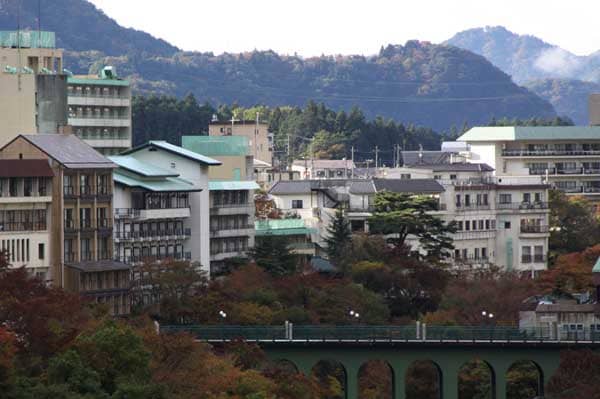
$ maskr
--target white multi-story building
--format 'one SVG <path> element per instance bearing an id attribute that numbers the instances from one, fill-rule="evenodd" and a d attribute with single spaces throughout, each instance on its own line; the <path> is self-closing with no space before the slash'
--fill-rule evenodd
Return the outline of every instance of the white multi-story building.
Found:
<path id="1" fill-rule="evenodd" d="M 68 91 L 69 123 L 72 127 L 74 133 L 100 152 L 106 155 L 117 154 L 130 148 L 132 144 L 131 99 L 131 89 L 128 81 L 118 78 L 113 67 L 104 67 L 98 76 L 91 75 L 81 76 L 69 76 L 68 81 Z"/>
<path id="2" fill-rule="evenodd" d="M 10 160 L 1 159 L 0 164 L 0 249 L 4 252 L 11 267 L 25 267 L 28 272 L 45 281 L 50 280 L 51 260 L 50 232 L 53 172 L 47 161 L 30 159 Z"/>
<path id="3" fill-rule="evenodd" d="M 115 196 L 115 232 L 118 243 L 119 256 L 127 257 L 131 256 L 133 260 L 142 260 L 147 253 L 149 257 L 172 257 L 188 259 L 201 264 L 204 271 L 208 272 L 210 263 L 209 230 L 209 190 L 208 171 L 210 166 L 219 166 L 220 162 L 163 141 L 151 141 L 114 158 L 114 162 L 120 166 L 114 177 L 117 189 Z"/>
<path id="4" fill-rule="evenodd" d="M 353 161 L 344 159 L 336 160 L 322 160 L 304 159 L 302 160 L 294 160 L 291 167 L 291 170 L 299 173 L 301 179 L 347 179 L 352 176 L 352 172 L 355 168 L 355 165 Z"/>
<path id="5" fill-rule="evenodd" d="M 308 226 L 316 228 L 318 232 L 312 241 L 325 246 L 326 229 L 337 208 L 342 204 L 346 209 L 346 214 L 354 232 L 368 232 L 368 219 L 372 214 L 375 193 L 383 191 L 427 195 L 437 198 L 439 202 L 438 210 L 432 212 L 447 222 L 455 221 L 458 230 L 453 236 L 455 249 L 452 258 L 454 265 L 462 267 L 479 267 L 493 264 L 505 269 L 534 274 L 546 268 L 546 257 L 548 245 L 548 226 L 547 185 L 543 184 L 539 175 L 525 179 L 495 178 L 490 167 L 486 165 L 448 163 L 389 169 L 381 171 L 389 178 L 362 180 L 277 182 L 270 191 L 279 209 L 293 213 L 306 220 Z M 418 241 L 409 238 L 408 243 L 418 247 Z"/>
<path id="6" fill-rule="evenodd" d="M 550 126 L 546 127 L 474 127 L 457 139 L 469 145 L 466 154 L 470 163 L 485 163 L 495 169 L 494 175 L 500 178 L 505 176 L 516 177 L 541 176 L 548 184 L 571 195 L 583 195 L 592 200 L 600 199 L 600 126 L 587 127 L 559 126 Z"/>

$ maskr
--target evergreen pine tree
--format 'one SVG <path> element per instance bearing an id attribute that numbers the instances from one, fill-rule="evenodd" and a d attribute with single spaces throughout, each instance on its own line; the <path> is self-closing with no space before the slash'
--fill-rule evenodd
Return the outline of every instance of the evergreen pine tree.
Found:
<path id="1" fill-rule="evenodd" d="M 350 226 L 344 214 L 344 210 L 342 208 L 338 208 L 335 215 L 327 229 L 327 237 L 325 241 L 327 244 L 327 251 L 330 261 L 335 264 L 343 257 L 345 249 L 348 248 L 351 241 L 351 231 Z"/>

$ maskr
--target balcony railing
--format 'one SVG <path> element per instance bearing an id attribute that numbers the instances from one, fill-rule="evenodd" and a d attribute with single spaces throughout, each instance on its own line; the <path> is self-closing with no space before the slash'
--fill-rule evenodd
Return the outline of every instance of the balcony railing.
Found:
<path id="1" fill-rule="evenodd" d="M 65 253 L 64 256 L 64 261 L 67 262 L 75 262 L 76 260 L 76 253 Z"/>
<path id="2" fill-rule="evenodd" d="M 102 219 L 97 219 L 97 228 L 100 229 L 108 229 L 112 228 L 112 220 L 107 218 L 100 218 Z"/>
<path id="3" fill-rule="evenodd" d="M 521 263 L 544 263 L 548 260 L 547 259 L 546 255 L 537 255 L 523 254 L 521 257 Z"/>
<path id="4" fill-rule="evenodd" d="M 98 185 L 97 187 L 97 191 L 96 191 L 98 196 L 111 196 L 112 194 L 110 191 L 109 187 L 102 185 Z"/>
<path id="5" fill-rule="evenodd" d="M 549 231 L 549 226 L 543 225 L 521 225 L 520 228 L 521 233 L 532 234 L 539 234 L 548 233 Z"/>
<path id="6" fill-rule="evenodd" d="M 80 185 L 79 189 L 80 191 L 80 195 L 83 196 L 91 196 L 92 194 L 91 186 L 87 185 Z"/>
<path id="7" fill-rule="evenodd" d="M 229 203 L 225 204 L 221 203 L 215 203 L 211 204 L 211 208 L 215 209 L 224 208 L 239 208 L 252 207 L 255 205 L 251 202 L 244 202 L 242 203 Z"/>
<path id="8" fill-rule="evenodd" d="M 65 197 L 72 197 L 76 196 L 76 194 L 75 187 L 73 186 L 68 185 L 63 187 L 63 192 Z"/>
<path id="9" fill-rule="evenodd" d="M 140 211 L 139 209 L 127 208 L 116 208 L 114 212 L 116 218 L 136 218 L 140 216 Z"/>
<path id="10" fill-rule="evenodd" d="M 564 156 L 600 156 L 600 150 L 570 150 L 549 149 L 545 150 L 502 150 L 502 156 Z"/>
<path id="11" fill-rule="evenodd" d="M 32 231 L 42 231 L 47 230 L 47 224 L 44 222 L 35 222 L 37 223 L 29 222 L 0 222 L 0 232 L 9 232 Z"/>
<path id="12" fill-rule="evenodd" d="M 80 228 L 83 229 L 91 229 L 92 227 L 92 223 L 91 219 L 81 219 L 80 222 Z"/>
<path id="13" fill-rule="evenodd" d="M 121 240 L 154 239 L 166 239 L 175 237 L 176 238 L 189 238 L 191 235 L 191 229 L 173 229 L 171 230 L 147 231 L 128 231 L 130 232 L 119 231 L 115 232 L 115 238 Z"/>
<path id="14" fill-rule="evenodd" d="M 77 223 L 75 219 L 65 219 L 64 222 L 64 226 L 65 230 L 77 230 Z"/>
<path id="15" fill-rule="evenodd" d="M 544 209 L 548 209 L 548 203 L 541 201 L 534 202 L 518 202 L 500 203 L 500 202 L 496 204 L 496 208 L 502 210 L 521 210 Z"/>
<path id="16" fill-rule="evenodd" d="M 473 256 L 469 256 L 467 257 L 455 257 L 454 260 L 455 263 L 472 264 L 485 264 L 490 263 L 490 261 L 489 257 L 485 256 L 479 256 L 477 257 Z"/>
<path id="17" fill-rule="evenodd" d="M 89 261 L 93 260 L 93 253 L 90 251 L 82 251 L 81 254 L 81 261 Z"/>
<path id="18" fill-rule="evenodd" d="M 86 98 L 103 99 L 129 99 L 129 97 L 125 95 L 106 94 L 86 93 L 81 93 L 73 91 L 69 91 L 68 93 L 68 97 Z"/>
<path id="19" fill-rule="evenodd" d="M 478 204 L 472 203 L 468 204 L 462 203 L 458 203 L 460 204 L 456 204 L 456 209 L 458 212 L 463 211 L 485 210 L 490 210 L 492 206 L 488 203 L 489 204 Z"/>
<path id="20" fill-rule="evenodd" d="M 107 260 L 111 259 L 111 255 L 109 251 L 105 250 L 106 251 L 98 251 L 97 254 L 97 259 L 100 260 Z"/>
<path id="21" fill-rule="evenodd" d="M 178 260 L 191 260 L 192 257 L 191 252 L 184 252 L 186 253 L 181 253 L 158 255 L 138 255 L 122 256 L 118 256 L 114 257 L 114 260 L 120 262 L 128 264 L 140 263 L 145 262 L 152 262 L 165 260 L 169 259 Z"/>

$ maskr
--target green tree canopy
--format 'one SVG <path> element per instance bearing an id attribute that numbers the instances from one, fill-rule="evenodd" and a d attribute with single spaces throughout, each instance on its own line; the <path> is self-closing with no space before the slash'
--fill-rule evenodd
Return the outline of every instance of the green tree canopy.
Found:
<path id="1" fill-rule="evenodd" d="M 274 276 L 282 276 L 292 274 L 297 271 L 298 261 L 297 256 L 290 251 L 289 247 L 290 241 L 285 237 L 275 236 L 258 238 L 255 243 L 255 247 L 251 251 L 251 255 L 258 266 L 264 269 L 270 274 Z"/>

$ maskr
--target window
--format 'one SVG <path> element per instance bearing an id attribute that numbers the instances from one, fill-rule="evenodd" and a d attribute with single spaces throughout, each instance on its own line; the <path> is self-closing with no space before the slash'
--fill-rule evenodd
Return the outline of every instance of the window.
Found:
<path id="1" fill-rule="evenodd" d="M 477 230 L 477 222 L 478 221 L 474 220 L 472 222 L 472 230 Z"/>
<path id="2" fill-rule="evenodd" d="M 474 259 L 479 259 L 480 255 L 480 250 L 479 248 L 475 248 L 474 251 Z"/>
<path id="3" fill-rule="evenodd" d="M 485 220 L 485 228 L 486 230 L 490 230 L 490 220 Z"/>
<path id="4" fill-rule="evenodd" d="M 491 220 L 491 229 L 494 230 L 496 229 L 496 222 L 495 220 Z"/>
<path id="5" fill-rule="evenodd" d="M 484 228 L 484 222 L 483 220 L 479 220 L 478 222 L 478 226 L 479 230 L 483 230 Z"/>
<path id="6" fill-rule="evenodd" d="M 31 197 L 33 192 L 33 179 L 30 177 L 28 177 L 24 179 L 24 196 L 27 197 Z"/>
<path id="7" fill-rule="evenodd" d="M 411 179 L 411 174 L 401 174 L 401 180 L 407 180 Z"/>
<path id="8" fill-rule="evenodd" d="M 9 177 L 9 196 L 14 197 L 16 197 L 18 194 L 18 179 L 16 178 L 11 177 L 10 179 Z"/>
<path id="9" fill-rule="evenodd" d="M 504 228 L 506 229 L 510 229 L 511 227 L 511 222 L 509 221 L 505 221 L 504 224 Z"/>
<path id="10" fill-rule="evenodd" d="M 454 252 L 454 258 L 456 259 L 460 259 L 460 251 L 459 249 L 455 249 Z"/>
<path id="11" fill-rule="evenodd" d="M 499 197 L 499 203 L 504 204 L 509 204 L 513 201 L 512 200 L 511 194 L 500 194 Z"/>
<path id="12" fill-rule="evenodd" d="M 523 193 L 523 203 L 530 203 L 531 201 L 531 194 L 529 193 Z"/>
<path id="13" fill-rule="evenodd" d="M 531 263 L 532 259 L 531 254 L 531 247 L 529 246 L 522 246 L 522 263 Z"/>
<path id="14" fill-rule="evenodd" d="M 38 259 L 40 260 L 44 260 L 45 256 L 45 246 L 43 243 L 39 243 L 41 244 L 38 244 Z"/>
<path id="15" fill-rule="evenodd" d="M 461 207 L 461 195 L 456 195 L 456 207 Z"/>
<path id="16" fill-rule="evenodd" d="M 488 248 L 481 248 L 481 256 L 483 259 L 487 259 L 488 258 L 487 249 Z"/>
<path id="17" fill-rule="evenodd" d="M 440 175 L 434 175 L 434 179 L 437 180 L 441 180 L 442 178 L 442 176 Z"/>
<path id="18" fill-rule="evenodd" d="M 457 175 L 455 174 L 451 174 L 450 176 L 450 180 L 455 180 L 457 179 Z"/>
<path id="19" fill-rule="evenodd" d="M 471 205 L 470 196 L 471 195 L 467 194 L 465 196 L 465 206 L 468 207 Z"/>
<path id="20" fill-rule="evenodd" d="M 465 230 L 468 231 L 470 230 L 470 222 L 471 221 L 467 220 L 465 222 Z"/>
<path id="21" fill-rule="evenodd" d="M 489 204 L 488 199 L 488 194 L 483 194 L 483 205 L 487 205 Z"/>
<path id="22" fill-rule="evenodd" d="M 303 207 L 303 200 L 292 200 L 292 208 L 295 209 L 302 209 Z"/>
<path id="23" fill-rule="evenodd" d="M 541 192 L 540 194 L 539 192 L 534 194 L 534 201 L 537 203 L 541 202 Z"/>
<path id="24" fill-rule="evenodd" d="M 457 229 L 458 231 L 462 231 L 463 229 L 463 221 L 458 221 L 457 224 Z"/>
<path id="25" fill-rule="evenodd" d="M 462 252 L 462 258 L 464 259 L 468 259 L 468 249 L 463 249 Z"/>
<path id="26" fill-rule="evenodd" d="M 544 247 L 542 246 L 534 246 L 534 262 L 541 263 L 541 262 L 545 262 L 544 249 Z"/>

